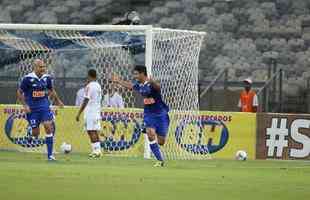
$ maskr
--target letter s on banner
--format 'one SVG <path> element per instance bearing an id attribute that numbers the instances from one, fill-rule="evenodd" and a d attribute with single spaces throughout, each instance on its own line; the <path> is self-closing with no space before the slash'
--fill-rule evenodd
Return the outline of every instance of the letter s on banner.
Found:
<path id="1" fill-rule="evenodd" d="M 301 119 L 297 119 L 293 121 L 291 125 L 291 136 L 293 140 L 302 144 L 303 146 L 303 148 L 302 149 L 298 149 L 292 148 L 290 152 L 290 157 L 301 158 L 307 157 L 310 153 L 310 138 L 307 136 L 299 132 L 299 128 L 305 128 L 309 129 L 310 127 L 310 120 Z"/>

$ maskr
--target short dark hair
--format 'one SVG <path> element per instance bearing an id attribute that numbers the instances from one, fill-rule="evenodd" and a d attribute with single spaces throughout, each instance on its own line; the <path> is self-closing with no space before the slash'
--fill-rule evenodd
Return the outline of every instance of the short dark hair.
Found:
<path id="1" fill-rule="evenodd" d="M 88 76 L 92 78 L 97 78 L 97 74 L 95 69 L 91 69 L 89 70 L 88 71 Z"/>
<path id="2" fill-rule="evenodd" d="M 143 65 L 136 65 L 134 69 L 134 71 L 136 71 L 140 73 L 143 73 L 146 77 L 147 75 L 147 68 Z"/>

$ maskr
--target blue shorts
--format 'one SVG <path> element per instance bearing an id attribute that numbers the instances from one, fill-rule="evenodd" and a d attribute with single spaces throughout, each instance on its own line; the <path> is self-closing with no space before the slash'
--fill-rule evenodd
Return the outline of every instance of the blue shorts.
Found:
<path id="1" fill-rule="evenodd" d="M 164 137 L 166 137 L 168 132 L 169 128 L 170 121 L 169 116 L 168 114 L 154 115 L 146 115 L 148 114 L 144 115 L 144 123 L 146 128 L 154 128 L 156 132 L 157 135 Z"/>
<path id="2" fill-rule="evenodd" d="M 37 111 L 31 112 L 26 114 L 27 121 L 28 121 L 31 128 L 38 128 L 40 124 L 41 123 L 46 121 L 50 121 L 54 119 L 53 113 L 49 110 L 45 111 Z"/>

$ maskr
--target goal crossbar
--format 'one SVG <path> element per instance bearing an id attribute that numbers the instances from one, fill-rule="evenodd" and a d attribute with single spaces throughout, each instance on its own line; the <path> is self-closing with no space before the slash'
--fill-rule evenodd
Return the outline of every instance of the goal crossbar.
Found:
<path id="1" fill-rule="evenodd" d="M 64 31 L 62 30 L 83 31 L 95 31 L 93 30 L 100 31 L 128 31 L 133 30 L 137 31 L 156 30 L 175 31 L 179 31 L 204 35 L 207 33 L 203 32 L 187 30 L 172 29 L 164 28 L 156 28 L 151 25 L 86 25 L 78 24 L 80 25 L 66 24 L 22 24 L 4 23 L 0 23 L 0 30 L 48 30 L 50 31 L 55 30 L 59 30 Z"/>

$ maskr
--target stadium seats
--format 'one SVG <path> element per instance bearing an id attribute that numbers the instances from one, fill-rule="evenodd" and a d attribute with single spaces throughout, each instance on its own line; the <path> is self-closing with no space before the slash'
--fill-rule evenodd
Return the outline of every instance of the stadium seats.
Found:
<path id="1" fill-rule="evenodd" d="M 63 0 L 46 2 L 42 0 L 2 0 L 0 6 L 0 22 L 29 23 L 83 23 L 87 24 L 98 23 L 109 23 L 122 15 L 129 5 L 132 10 L 137 10 L 140 14 L 144 24 L 173 28 L 190 29 L 206 31 L 208 35 L 201 53 L 200 66 L 201 74 L 207 74 L 225 68 L 230 68 L 229 79 L 237 81 L 248 75 L 252 76 L 253 80 L 265 80 L 269 64 L 267 60 L 271 57 L 278 60 L 278 66 L 306 75 L 310 73 L 310 62 L 308 49 L 310 45 L 310 4 L 308 0 L 229 0 L 183 0 L 179 1 L 173 0 L 166 1 L 160 0 L 133 0 L 124 2 L 108 0 Z M 74 76 L 80 73 L 66 68 L 67 76 Z M 14 71 L 8 66 L 0 68 L 1 74 L 8 74 L 4 69 Z M 287 80 L 299 82 L 293 78 L 294 74 L 287 73 Z M 61 58 L 63 63 L 68 62 L 68 58 Z M 81 67 L 85 64 L 81 61 Z M 284 87 L 289 87 L 287 83 Z"/>

